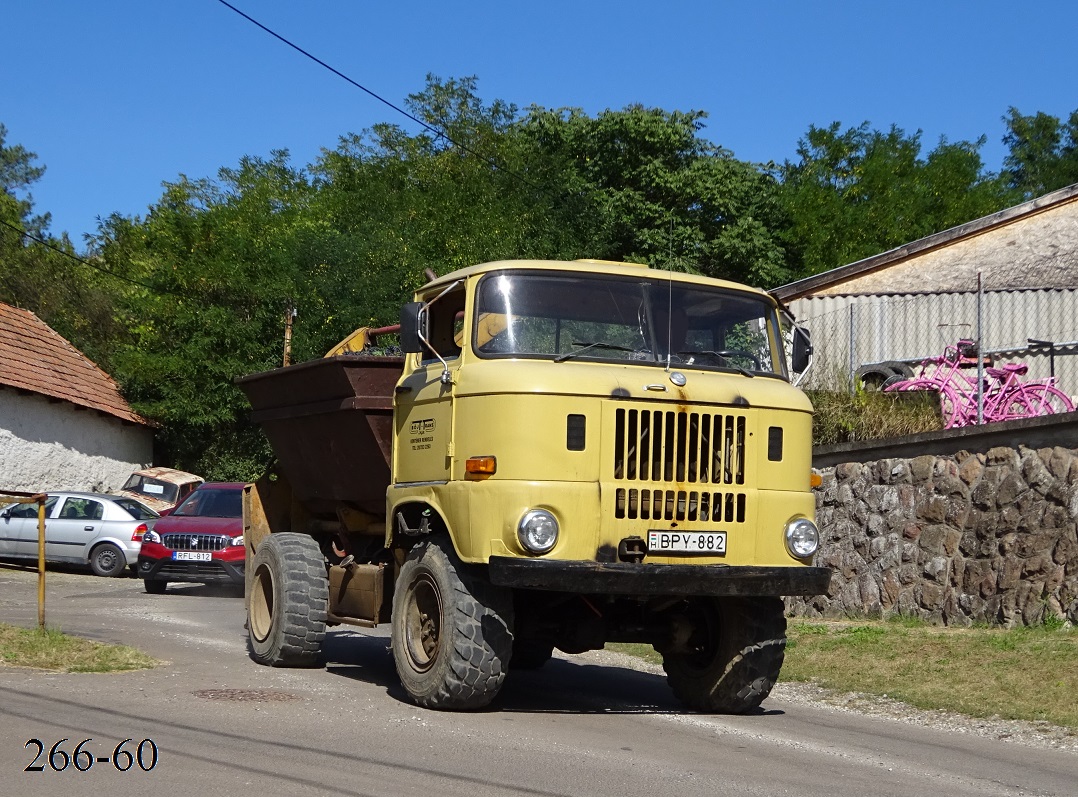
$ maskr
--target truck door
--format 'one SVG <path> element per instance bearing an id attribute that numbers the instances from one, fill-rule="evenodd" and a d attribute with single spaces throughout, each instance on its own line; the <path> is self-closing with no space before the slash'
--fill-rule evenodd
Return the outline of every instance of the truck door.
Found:
<path id="1" fill-rule="evenodd" d="M 395 448 L 393 462 L 395 483 L 444 482 L 450 479 L 453 450 L 453 387 L 457 379 L 462 348 L 466 345 L 464 327 L 465 290 L 462 286 L 442 296 L 428 306 L 428 346 L 419 354 L 408 355 L 405 375 L 395 390 Z"/>

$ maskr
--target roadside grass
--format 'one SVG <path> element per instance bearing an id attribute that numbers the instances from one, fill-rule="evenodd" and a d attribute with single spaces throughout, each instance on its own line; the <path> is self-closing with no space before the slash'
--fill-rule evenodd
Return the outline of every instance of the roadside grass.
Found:
<path id="1" fill-rule="evenodd" d="M 0 623 L 0 665 L 34 668 L 59 672 L 113 672 L 152 668 L 157 665 L 158 661 L 129 646 L 105 644 L 67 635 L 55 629 L 27 629 Z"/>
<path id="2" fill-rule="evenodd" d="M 899 393 L 860 390 L 853 392 L 806 391 L 814 406 L 813 445 L 821 445 L 878 439 L 941 430 L 943 425 L 940 413 L 938 396 L 935 392 L 922 391 Z"/>
<path id="3" fill-rule="evenodd" d="M 1016 629 L 939 627 L 902 617 L 898 620 L 821 622 L 789 620 L 787 654 L 779 680 L 809 682 L 830 690 L 886 696 L 926 710 L 944 709 L 973 717 L 1041 721 L 1078 730 L 1078 628 L 1055 625 Z M 607 647 L 661 664 L 661 657 L 649 646 L 622 644 Z"/>

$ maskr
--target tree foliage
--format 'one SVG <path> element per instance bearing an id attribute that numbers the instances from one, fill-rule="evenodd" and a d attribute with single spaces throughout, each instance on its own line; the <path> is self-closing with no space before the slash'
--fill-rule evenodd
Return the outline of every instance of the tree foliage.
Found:
<path id="1" fill-rule="evenodd" d="M 1023 115 L 1012 106 L 1003 118 L 1008 130 L 1003 140 L 1009 151 L 1004 160 L 1004 175 L 1009 185 L 1025 198 L 1030 199 L 1078 182 L 1078 110 L 1073 111 L 1065 122 L 1054 116 L 1041 112 L 1031 115 Z"/>
<path id="2" fill-rule="evenodd" d="M 825 128 L 812 126 L 797 148 L 799 160 L 781 166 L 781 200 L 792 222 L 783 234 L 802 274 L 812 274 L 862 259 L 1006 207 L 1013 198 L 1000 178 L 984 172 L 979 151 L 985 141 L 951 143 L 943 139 L 926 157 L 922 157 L 921 133 L 907 134 L 895 125 L 885 132 L 869 129 L 868 123 L 843 130 L 838 121 Z"/>

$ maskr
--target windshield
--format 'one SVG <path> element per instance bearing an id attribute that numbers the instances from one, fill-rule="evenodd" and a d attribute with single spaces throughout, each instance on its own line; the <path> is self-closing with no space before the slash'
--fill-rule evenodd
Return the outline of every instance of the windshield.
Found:
<path id="1" fill-rule="evenodd" d="M 242 515 L 241 491 L 237 490 L 211 489 L 198 489 L 182 502 L 172 514 L 174 516 L 238 518 Z"/>
<path id="2" fill-rule="evenodd" d="M 562 362 L 573 359 L 628 362 L 635 364 L 726 370 L 746 374 L 785 374 L 784 359 L 776 347 L 778 323 L 774 305 L 757 295 L 646 277 L 638 279 L 563 274 L 519 273 L 487 275 L 479 287 L 473 346 L 482 357 L 534 357 Z"/>

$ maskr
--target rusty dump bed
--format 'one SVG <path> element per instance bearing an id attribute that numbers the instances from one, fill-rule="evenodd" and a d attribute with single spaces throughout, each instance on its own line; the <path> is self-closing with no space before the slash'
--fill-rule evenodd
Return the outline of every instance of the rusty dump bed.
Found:
<path id="1" fill-rule="evenodd" d="M 384 515 L 386 490 L 389 484 L 393 431 L 393 390 L 403 368 L 403 358 L 342 355 L 311 361 L 243 377 L 236 381 L 253 406 L 252 418 L 265 432 L 277 457 L 279 470 L 290 481 L 295 497 L 312 513 L 332 516 L 342 503 L 376 515 Z"/>

